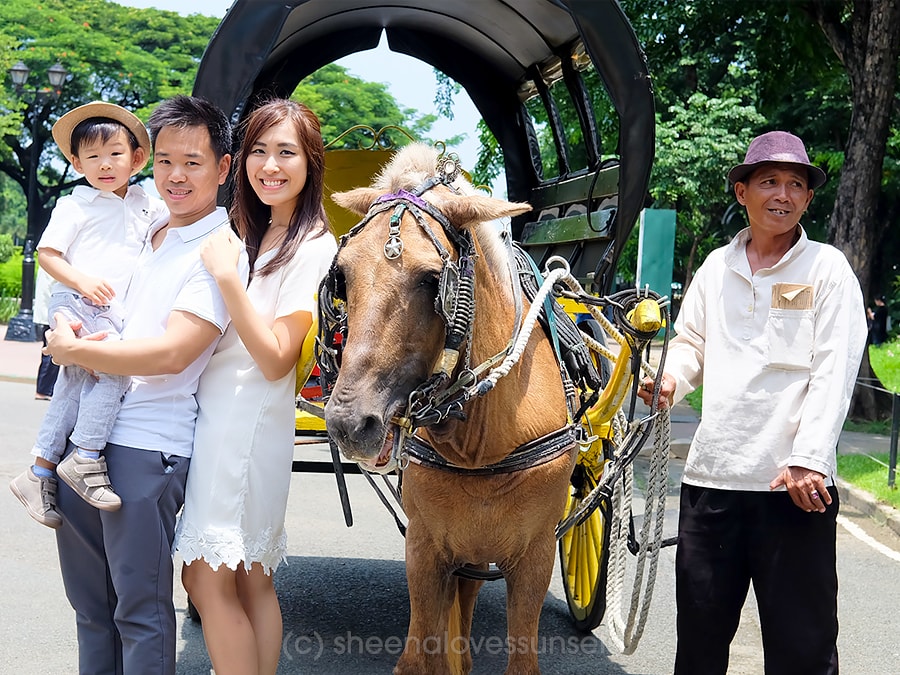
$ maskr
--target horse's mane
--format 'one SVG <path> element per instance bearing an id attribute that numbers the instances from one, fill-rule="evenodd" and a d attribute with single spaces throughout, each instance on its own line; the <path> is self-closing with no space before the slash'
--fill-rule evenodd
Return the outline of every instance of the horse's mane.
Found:
<path id="1" fill-rule="evenodd" d="M 439 155 L 438 151 L 432 146 L 422 143 L 412 143 L 398 150 L 375 178 L 372 187 L 387 193 L 396 193 L 399 189 L 412 190 L 434 175 Z M 499 286 L 508 292 L 510 276 L 506 247 L 501 239 L 499 225 L 496 221 L 478 222 L 473 228 L 473 233 L 480 245 L 487 265 L 500 282 Z M 461 175 L 453 181 L 452 185 L 460 194 L 467 195 L 484 194 L 472 186 L 465 176 Z M 428 201 L 430 193 L 427 192 L 421 196 Z"/>

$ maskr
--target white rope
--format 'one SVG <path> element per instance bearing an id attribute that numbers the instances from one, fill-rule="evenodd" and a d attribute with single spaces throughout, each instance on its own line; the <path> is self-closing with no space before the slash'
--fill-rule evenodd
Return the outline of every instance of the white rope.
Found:
<path id="1" fill-rule="evenodd" d="M 624 651 L 622 636 L 624 632 L 622 614 L 622 597 L 626 567 L 628 528 L 628 507 L 631 502 L 633 486 L 633 469 L 630 464 L 623 472 L 619 485 L 613 486 L 610 514 L 610 521 L 606 524 L 610 531 L 607 572 L 607 592 L 605 616 L 610 635 L 618 651 Z M 620 410 L 613 422 L 614 438 L 621 438 L 621 428 L 624 417 Z"/>
<path id="2" fill-rule="evenodd" d="M 524 352 L 534 328 L 537 324 L 538 316 L 543 309 L 544 301 L 552 289 L 555 282 L 568 273 L 568 269 L 557 268 L 547 273 L 544 281 L 537 293 L 526 316 L 523 320 L 521 330 L 515 343 L 506 358 L 497 366 L 478 384 L 473 387 L 479 395 L 483 395 L 492 389 L 500 378 L 505 376 L 519 360 Z"/>
<path id="3" fill-rule="evenodd" d="M 624 468 L 619 486 L 615 486 L 612 497 L 609 548 L 608 552 L 606 617 L 611 638 L 620 652 L 630 655 L 636 649 L 645 627 L 654 588 L 663 530 L 667 487 L 670 432 L 669 409 L 660 410 L 655 422 L 653 449 L 651 453 L 643 522 L 638 540 L 639 550 L 627 619 L 624 615 L 623 602 L 634 477 L 632 461 Z M 545 278 L 522 324 L 518 338 L 506 358 L 481 382 L 473 388 L 480 396 L 491 390 L 502 376 L 506 376 L 523 354 L 547 297 L 556 282 L 561 281 L 577 293 L 584 293 L 579 281 L 571 275 L 567 262 L 560 258 L 562 265 L 546 272 Z M 588 311 L 610 337 L 622 345 L 626 339 L 597 307 L 587 304 Z M 628 423 L 620 409 L 612 421 L 614 440 L 619 441 L 626 437 Z M 585 334 L 588 347 L 609 360 L 615 360 L 617 355 Z M 657 372 L 642 359 L 641 370 L 655 378 Z"/>
<path id="4" fill-rule="evenodd" d="M 613 486 L 609 528 L 610 532 L 607 573 L 607 591 L 606 618 L 611 639 L 621 653 L 630 654 L 636 649 L 645 627 L 654 589 L 664 523 L 670 443 L 670 412 L 667 408 L 659 411 L 654 426 L 654 441 L 649 464 L 643 523 L 637 542 L 639 547 L 627 616 L 624 610 L 624 595 L 628 555 L 628 539 L 633 498 L 634 482 L 633 461 L 624 468 L 619 484 Z M 590 314 L 610 337 L 621 345 L 625 345 L 625 338 L 599 308 L 593 305 L 586 305 Z M 577 295 L 584 292 L 579 281 L 569 273 L 568 264 L 563 259 L 551 258 L 547 263 L 548 268 L 552 261 L 567 271 L 560 279 Z M 628 424 L 625 416 L 620 409 L 612 420 L 613 438 L 619 445 L 626 436 Z M 585 334 L 588 347 L 611 362 L 618 357 L 600 343 Z M 656 370 L 642 358 L 641 371 L 656 379 Z"/>
<path id="5" fill-rule="evenodd" d="M 611 640 L 622 654 L 632 654 L 637 647 L 645 626 L 654 589 L 664 522 L 667 487 L 670 431 L 670 415 L 667 407 L 656 417 L 645 500 L 644 517 L 638 540 L 639 548 L 627 617 L 624 610 L 624 590 L 628 552 L 627 545 L 633 493 L 633 465 L 629 465 L 623 475 L 621 486 L 615 486 L 611 512 L 606 619 Z"/>

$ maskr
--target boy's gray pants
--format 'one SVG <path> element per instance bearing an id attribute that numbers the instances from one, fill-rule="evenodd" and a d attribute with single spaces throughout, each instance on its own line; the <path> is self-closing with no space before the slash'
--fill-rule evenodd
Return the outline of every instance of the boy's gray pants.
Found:
<path id="1" fill-rule="evenodd" d="M 68 366 L 61 369 L 54 389 L 54 393 L 41 424 L 32 454 L 55 464 L 59 461 L 69 439 L 80 448 L 97 451 L 102 450 L 114 423 L 124 395 L 130 384 L 130 377 L 98 373 L 96 378 L 86 371 L 76 366 Z M 70 291 L 60 291 L 52 293 L 48 310 L 52 324 L 55 328 L 55 313 L 60 312 L 70 320 L 82 321 L 82 327 L 77 334 L 84 335 L 104 331 L 108 334 L 106 339 L 118 339 L 122 329 L 122 321 L 111 307 L 94 305 L 88 299 Z"/>

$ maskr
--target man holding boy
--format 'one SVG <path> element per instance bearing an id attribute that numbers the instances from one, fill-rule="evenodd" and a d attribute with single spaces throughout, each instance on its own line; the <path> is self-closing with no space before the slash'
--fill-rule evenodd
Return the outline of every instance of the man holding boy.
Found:
<path id="1" fill-rule="evenodd" d="M 119 512 L 98 512 L 61 484 L 57 502 L 65 524 L 56 532 L 61 569 L 68 598 L 76 612 L 81 673 L 174 673 L 176 643 L 171 549 L 176 513 L 182 505 L 196 417 L 195 393 L 199 377 L 229 320 L 215 282 L 203 266 L 199 252 L 205 237 L 230 224 L 225 210 L 216 206 L 217 190 L 226 180 L 230 167 L 231 131 L 226 116 L 210 103 L 193 97 L 179 96 L 161 103 L 148 120 L 154 153 L 154 182 L 170 212 L 169 221 L 157 224 L 146 242 L 126 297 L 127 322 L 120 342 L 110 343 L 77 338 L 65 321 L 48 335 L 48 352 L 62 365 L 77 364 L 92 370 L 133 376 L 105 450 L 109 476 L 123 502 Z M 249 271 L 245 255 L 240 262 L 243 275 Z"/>

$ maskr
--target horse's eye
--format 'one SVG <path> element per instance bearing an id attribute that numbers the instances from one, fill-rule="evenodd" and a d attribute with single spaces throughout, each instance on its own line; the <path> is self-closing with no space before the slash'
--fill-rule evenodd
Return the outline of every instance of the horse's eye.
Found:
<path id="1" fill-rule="evenodd" d="M 439 274 L 430 272 L 422 275 L 417 286 L 423 290 L 436 292 L 439 282 Z"/>

